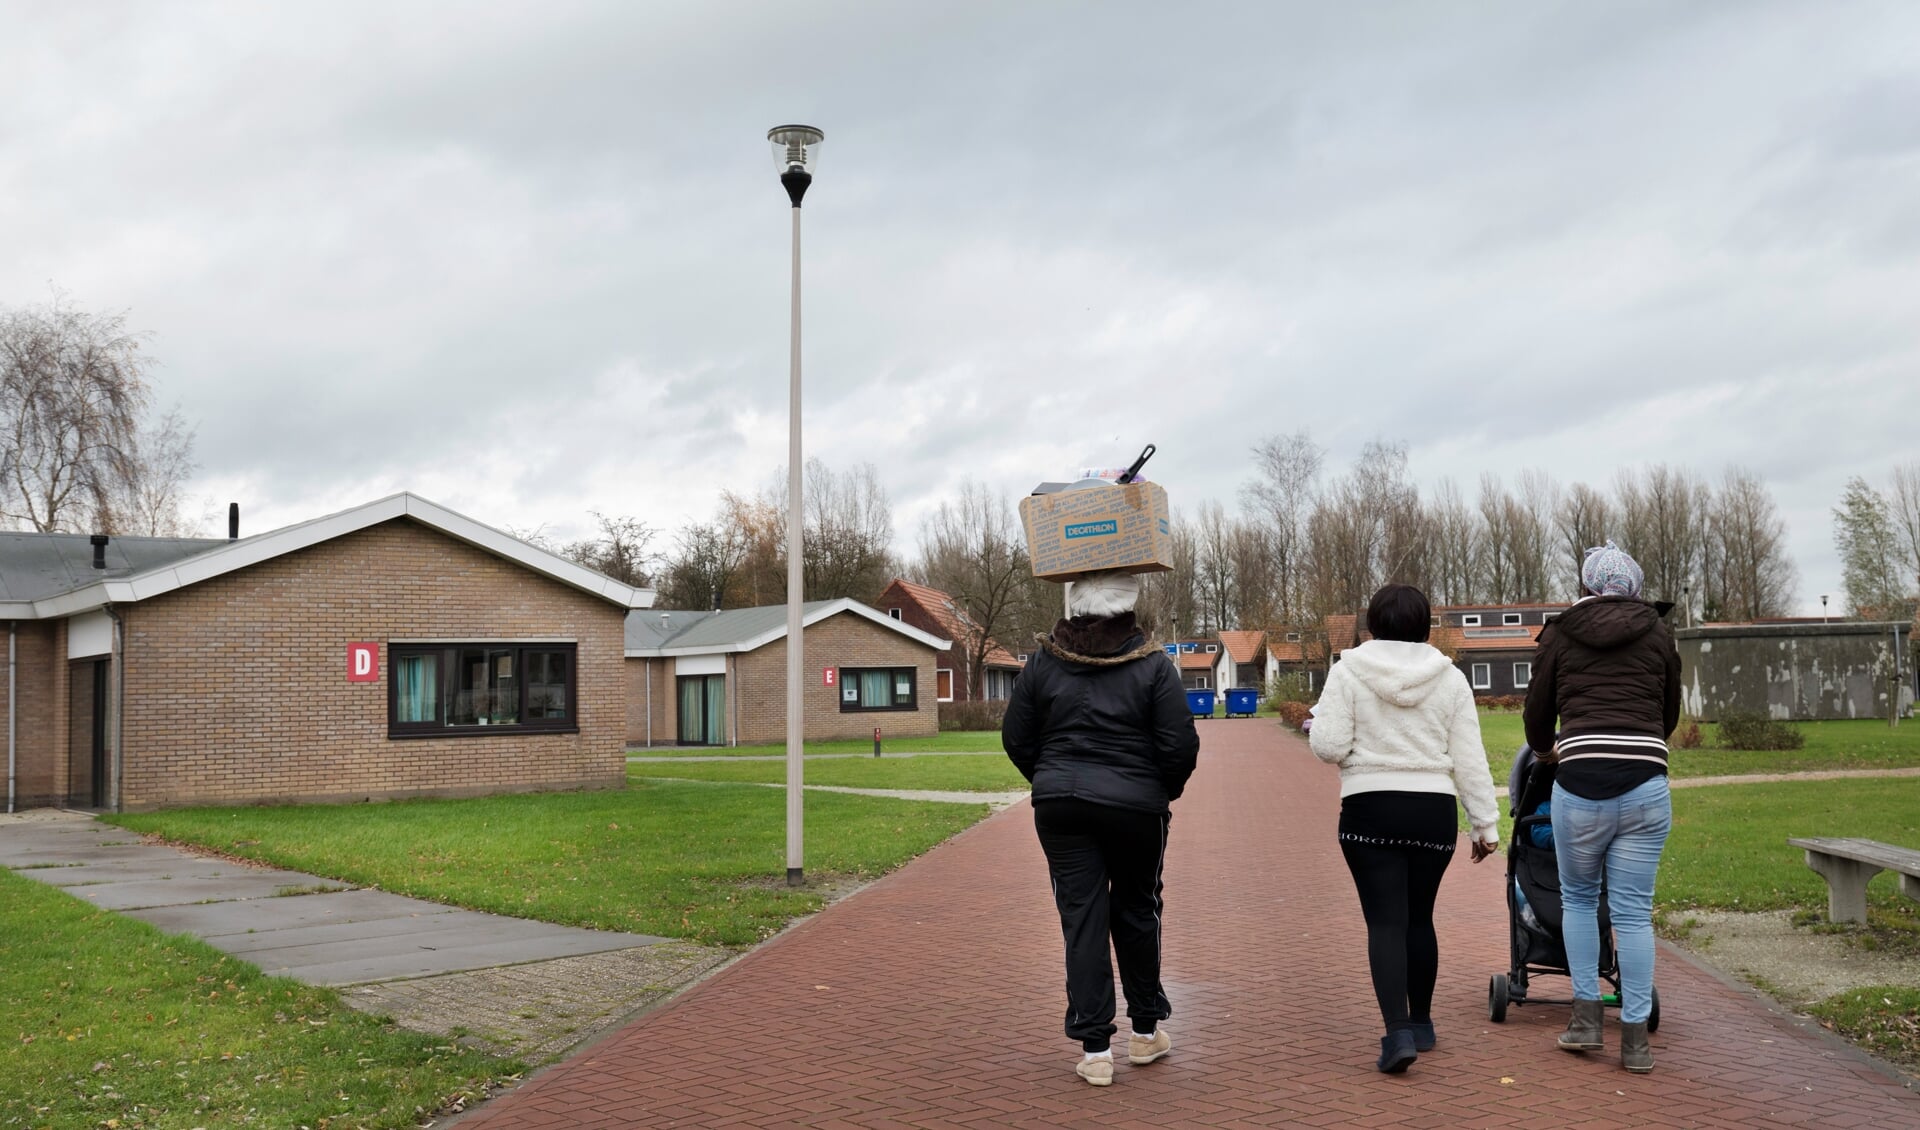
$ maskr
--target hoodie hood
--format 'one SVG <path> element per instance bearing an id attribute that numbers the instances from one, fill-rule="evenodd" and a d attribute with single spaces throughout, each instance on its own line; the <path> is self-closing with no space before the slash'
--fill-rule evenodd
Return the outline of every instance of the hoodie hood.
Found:
<path id="1" fill-rule="evenodd" d="M 1633 642 L 1653 631 L 1662 617 L 1656 606 L 1639 599 L 1620 597 L 1594 597 L 1574 605 L 1554 621 L 1555 627 L 1583 646 L 1597 650 L 1612 650 Z"/>
<path id="2" fill-rule="evenodd" d="M 1447 656 L 1428 644 L 1376 639 L 1343 651 L 1338 665 L 1379 698 L 1401 707 L 1413 706 L 1429 698 L 1449 676 L 1458 676 L 1458 670 Z"/>

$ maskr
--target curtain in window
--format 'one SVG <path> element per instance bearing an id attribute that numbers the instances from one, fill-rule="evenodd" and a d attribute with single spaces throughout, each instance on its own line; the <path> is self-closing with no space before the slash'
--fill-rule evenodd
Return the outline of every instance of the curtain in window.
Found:
<path id="1" fill-rule="evenodd" d="M 568 717 L 566 697 L 566 677 L 567 655 L 562 652 L 526 652 L 525 659 L 527 674 L 527 721 L 562 720 Z"/>
<path id="2" fill-rule="evenodd" d="M 725 675 L 706 676 L 705 742 L 711 745 L 721 745 L 726 741 L 727 728 L 725 722 L 726 700 Z"/>
<path id="3" fill-rule="evenodd" d="M 680 678 L 679 686 L 678 740 L 684 744 L 705 744 L 704 723 L 705 708 L 704 697 L 704 680 L 700 678 Z"/>
<path id="4" fill-rule="evenodd" d="M 396 722 L 438 722 L 437 658 L 429 655 L 401 656 L 393 666 L 396 701 Z"/>
<path id="5" fill-rule="evenodd" d="M 864 708 L 880 708 L 891 707 L 894 703 L 893 697 L 892 672 L 882 671 L 865 671 L 860 673 L 860 705 Z"/>

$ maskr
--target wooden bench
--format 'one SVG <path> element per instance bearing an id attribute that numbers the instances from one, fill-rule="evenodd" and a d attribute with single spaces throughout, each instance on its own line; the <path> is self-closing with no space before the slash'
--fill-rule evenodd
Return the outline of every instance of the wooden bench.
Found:
<path id="1" fill-rule="evenodd" d="M 1804 850 L 1807 865 L 1826 879 L 1829 889 L 1829 917 L 1832 922 L 1866 923 L 1866 890 L 1869 881 L 1882 870 L 1898 873 L 1900 892 L 1908 898 L 1920 900 L 1920 851 L 1857 838 L 1797 838 L 1788 840 L 1790 845 Z"/>

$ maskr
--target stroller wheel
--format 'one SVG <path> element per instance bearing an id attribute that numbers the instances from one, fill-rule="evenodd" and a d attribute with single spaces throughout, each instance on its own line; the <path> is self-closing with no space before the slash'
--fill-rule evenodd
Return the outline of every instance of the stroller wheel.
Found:
<path id="1" fill-rule="evenodd" d="M 1651 989 L 1651 1008 L 1647 1023 L 1647 1028 L 1650 1033 L 1658 1031 L 1661 1015 L 1660 999 L 1657 986 Z"/>
<path id="2" fill-rule="evenodd" d="M 1496 974 L 1491 978 L 1489 990 L 1488 1007 L 1488 1014 L 1491 1022 L 1500 1023 L 1505 1022 L 1509 1001 L 1509 982 L 1507 974 Z"/>

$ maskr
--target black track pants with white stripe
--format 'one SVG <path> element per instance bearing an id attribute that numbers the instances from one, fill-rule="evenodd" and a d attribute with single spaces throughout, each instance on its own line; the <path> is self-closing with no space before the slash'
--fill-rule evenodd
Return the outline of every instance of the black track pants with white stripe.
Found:
<path id="1" fill-rule="evenodd" d="M 1137 1030 L 1172 1014 L 1160 977 L 1163 860 L 1170 817 L 1065 798 L 1034 802 L 1036 829 L 1047 860 L 1065 943 L 1068 1004 L 1064 1031 L 1089 1051 L 1106 1049 L 1114 1033 L 1115 1000 L 1108 940 L 1118 961 L 1123 992 Z"/>

